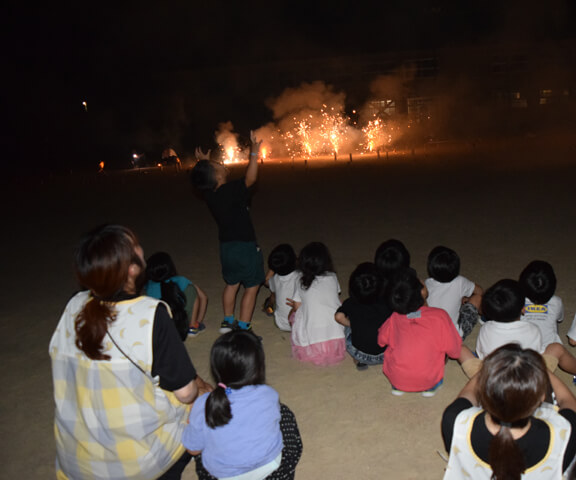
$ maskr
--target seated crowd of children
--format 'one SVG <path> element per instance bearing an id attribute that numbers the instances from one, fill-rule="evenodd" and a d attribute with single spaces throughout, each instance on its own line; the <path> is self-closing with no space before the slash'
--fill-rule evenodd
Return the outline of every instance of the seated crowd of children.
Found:
<path id="1" fill-rule="evenodd" d="M 543 261 L 532 261 L 520 274 L 518 280 L 502 279 L 486 290 L 460 274 L 460 258 L 454 250 L 440 245 L 432 249 L 427 260 L 428 278 L 422 281 L 410 264 L 410 255 L 403 243 L 392 238 L 378 247 L 373 262 L 362 262 L 353 270 L 348 283 L 349 298 L 340 302 L 341 289 L 328 248 L 321 242 L 310 242 L 297 255 L 292 245 L 280 244 L 270 252 L 265 284 L 271 292 L 264 305 L 279 330 L 290 333 L 292 356 L 298 360 L 324 366 L 342 362 L 348 353 L 359 372 L 379 364 L 391 385 L 391 393 L 397 396 L 416 391 L 425 397 L 433 397 L 444 380 L 444 368 L 448 358 L 459 360 L 467 376 L 472 379 L 459 398 L 446 411 L 443 429 L 447 451 L 458 440 L 455 416 L 473 411 L 496 418 L 487 405 L 483 412 L 476 407 L 477 382 L 486 368 L 495 369 L 502 365 L 484 367 L 484 362 L 499 356 L 525 356 L 524 351 L 538 352 L 550 374 L 556 392 L 561 390 L 552 372 L 558 367 L 571 374 L 576 375 L 576 359 L 563 344 L 558 332 L 558 323 L 564 319 L 563 301 L 555 295 L 556 279 L 552 265 Z M 258 402 L 269 402 L 273 409 L 260 427 L 275 440 L 274 448 L 261 454 L 262 474 L 274 472 L 269 478 L 292 478 L 301 452 L 301 444 L 294 417 L 286 406 L 279 407 L 277 394 L 264 384 L 263 355 L 258 336 L 235 329 L 216 340 L 212 353 L 212 373 L 217 384 L 213 392 L 194 407 L 184 442 L 189 451 L 199 455 L 196 464 L 199 478 L 211 479 L 213 475 L 235 476 L 241 472 L 242 458 L 234 460 L 233 467 L 220 463 L 218 434 L 242 430 L 242 409 L 263 408 Z M 203 332 L 207 296 L 189 280 L 178 275 L 170 256 L 160 251 L 148 260 L 146 294 L 166 300 L 172 310 L 184 309 L 186 317 L 183 338 Z M 478 324 L 479 328 L 474 350 L 462 343 Z M 570 345 L 576 345 L 576 318 L 568 333 Z M 233 350 L 236 366 L 224 363 Z M 562 413 L 576 426 L 576 413 Z M 566 448 L 576 447 L 576 434 Z M 499 466 L 490 464 L 486 453 L 486 461 L 495 472 Z M 183 298 L 181 307 L 173 297 Z M 238 403 L 229 404 L 236 395 Z M 171 282 L 178 287 L 166 288 Z"/>

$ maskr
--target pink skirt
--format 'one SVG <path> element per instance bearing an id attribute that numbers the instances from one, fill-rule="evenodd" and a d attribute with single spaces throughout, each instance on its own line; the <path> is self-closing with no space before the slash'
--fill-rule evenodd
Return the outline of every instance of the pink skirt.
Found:
<path id="1" fill-rule="evenodd" d="M 304 362 L 309 362 L 319 366 L 325 366 L 338 364 L 346 357 L 345 338 L 335 339 L 317 343 L 306 346 L 299 346 L 292 344 L 292 356 L 297 359 Z"/>

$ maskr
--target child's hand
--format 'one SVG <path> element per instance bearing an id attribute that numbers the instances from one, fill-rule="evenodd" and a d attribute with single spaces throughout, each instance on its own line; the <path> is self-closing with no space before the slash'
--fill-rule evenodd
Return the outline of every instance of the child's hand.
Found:
<path id="1" fill-rule="evenodd" d="M 195 152 L 195 156 L 197 160 L 209 160 L 210 158 L 211 150 L 208 150 L 207 153 L 204 153 L 200 147 L 196 147 Z"/>
<path id="2" fill-rule="evenodd" d="M 293 311 L 296 311 L 299 307 L 301 304 L 301 302 L 298 302 L 290 298 L 287 298 L 286 301 L 286 305 L 287 305 L 291 307 Z"/>
<path id="3" fill-rule="evenodd" d="M 261 143 L 262 145 L 262 140 L 257 140 L 256 134 L 252 129 L 250 132 L 250 138 L 252 145 L 252 152 L 258 153 L 260 149 Z"/>

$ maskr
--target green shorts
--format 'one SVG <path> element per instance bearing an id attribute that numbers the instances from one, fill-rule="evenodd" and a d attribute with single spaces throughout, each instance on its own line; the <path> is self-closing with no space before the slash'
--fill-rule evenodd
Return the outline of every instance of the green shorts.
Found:
<path id="1" fill-rule="evenodd" d="M 225 283 L 229 285 L 235 285 L 240 283 L 246 288 L 262 285 L 265 279 L 263 256 L 260 247 L 254 242 L 246 242 L 234 241 L 232 242 L 222 242 L 220 245 L 220 256 L 222 268 L 222 273 Z"/>
<path id="2" fill-rule="evenodd" d="M 192 310 L 196 301 L 197 297 L 197 289 L 191 282 L 186 288 L 184 292 L 186 299 L 186 303 L 185 310 L 189 318 L 191 318 Z"/>

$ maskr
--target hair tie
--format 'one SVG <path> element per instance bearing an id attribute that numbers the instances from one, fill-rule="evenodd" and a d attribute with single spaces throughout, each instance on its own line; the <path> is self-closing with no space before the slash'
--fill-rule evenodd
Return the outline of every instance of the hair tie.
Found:
<path id="1" fill-rule="evenodd" d="M 512 423 L 510 422 L 500 422 L 500 426 L 503 427 L 511 428 L 512 427 Z"/>
<path id="2" fill-rule="evenodd" d="M 231 388 L 226 386 L 227 385 L 219 381 L 218 386 L 224 389 L 227 396 L 228 395 L 232 392 Z"/>

